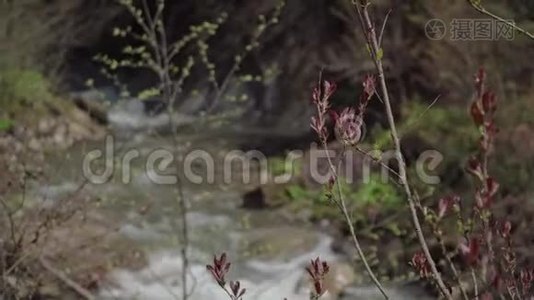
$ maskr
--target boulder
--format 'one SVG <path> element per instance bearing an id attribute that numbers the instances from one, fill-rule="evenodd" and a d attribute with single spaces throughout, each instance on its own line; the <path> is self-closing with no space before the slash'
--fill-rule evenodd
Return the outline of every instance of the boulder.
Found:
<path id="1" fill-rule="evenodd" d="M 103 102 L 98 100 L 90 99 L 85 98 L 80 96 L 76 96 L 73 100 L 76 106 L 80 109 L 85 112 L 94 120 L 98 123 L 102 125 L 107 125 L 108 123 L 107 112 L 107 108 Z"/>
<path id="2" fill-rule="evenodd" d="M 268 207 L 265 194 L 262 188 L 263 187 L 257 187 L 257 188 L 244 194 L 243 197 L 243 202 L 242 207 L 246 209 L 264 209 Z"/>

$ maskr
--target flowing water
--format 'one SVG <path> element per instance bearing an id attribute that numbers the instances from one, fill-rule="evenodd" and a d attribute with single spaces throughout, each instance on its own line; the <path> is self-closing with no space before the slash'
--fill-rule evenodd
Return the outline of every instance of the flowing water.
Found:
<path id="1" fill-rule="evenodd" d="M 228 299 L 206 271 L 206 264 L 210 263 L 214 254 L 227 253 L 232 262 L 229 280 L 240 280 L 243 286 L 247 288 L 246 299 L 266 300 L 287 298 L 292 300 L 309 299 L 308 285 L 304 269 L 311 259 L 318 256 L 332 263 L 345 259 L 333 253 L 330 247 L 333 238 L 308 224 L 290 219 L 279 210 L 248 211 L 240 208 L 242 201 L 242 194 L 252 187 L 236 184 L 231 185 L 215 184 L 194 184 L 184 180 L 183 192 L 190 205 L 187 217 L 190 238 L 189 257 L 191 265 L 188 279 L 191 290 L 191 300 Z M 151 136 L 133 132 L 118 132 L 115 142 L 114 179 L 104 184 L 88 184 L 83 188 L 100 201 L 100 209 L 109 213 L 117 224 L 118 232 L 144 249 L 147 254 L 147 265 L 140 270 L 116 269 L 108 275 L 98 294 L 100 299 L 180 299 L 182 288 L 182 263 L 180 253 L 180 216 L 175 185 L 154 184 L 150 179 L 144 167 L 147 155 L 157 149 L 172 148 L 171 138 Z M 76 146 L 65 153 L 52 154 L 49 158 L 51 179 L 37 191 L 52 199 L 77 189 L 83 179 L 81 173 L 84 154 L 94 149 L 106 150 L 104 142 Z M 203 149 L 218 157 L 238 144 L 235 139 L 205 134 L 180 138 L 179 145 L 184 152 L 188 149 Z M 138 150 L 141 157 L 132 161 L 129 183 L 122 183 L 121 163 L 124 153 L 132 149 Z M 357 288 L 356 293 L 361 295 L 345 299 L 376 299 L 377 291 L 368 286 Z M 132 119 L 128 116 L 127 121 L 131 123 Z"/>

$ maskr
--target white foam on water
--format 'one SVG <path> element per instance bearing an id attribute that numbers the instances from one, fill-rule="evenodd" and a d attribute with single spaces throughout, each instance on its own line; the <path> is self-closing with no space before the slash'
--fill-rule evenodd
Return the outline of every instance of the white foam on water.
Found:
<path id="1" fill-rule="evenodd" d="M 304 268 L 310 260 L 318 256 L 326 260 L 332 261 L 337 259 L 336 255 L 330 250 L 331 237 L 321 235 L 319 244 L 309 251 L 287 261 L 265 261 L 257 259 L 252 259 L 244 264 L 240 273 L 249 272 L 254 275 L 254 281 L 244 275 L 239 278 L 227 278 L 241 281 L 242 286 L 247 289 L 246 299 L 263 300 L 282 299 L 286 298 L 294 300 L 309 300 L 308 290 L 300 287 L 304 273 Z M 182 291 L 181 285 L 182 267 L 180 256 L 178 252 L 160 252 L 149 257 L 149 266 L 138 272 L 119 270 L 110 275 L 115 285 L 101 290 L 102 299 L 152 299 L 157 300 L 180 299 Z M 224 299 L 228 298 L 221 289 L 214 281 L 210 274 L 206 269 L 205 265 L 196 264 L 190 267 L 190 282 L 195 278 L 195 289 L 190 298 L 191 300 Z M 210 255 L 200 255 L 196 250 L 195 257 L 205 256 L 208 263 Z M 234 265 L 233 268 L 241 268 Z"/>

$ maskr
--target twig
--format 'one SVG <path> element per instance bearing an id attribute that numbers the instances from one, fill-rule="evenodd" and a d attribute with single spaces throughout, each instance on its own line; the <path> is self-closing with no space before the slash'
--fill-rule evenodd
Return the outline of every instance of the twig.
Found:
<path id="1" fill-rule="evenodd" d="M 375 65 L 379 78 L 381 91 L 384 102 L 387 117 L 392 137 L 394 143 L 396 156 L 398 161 L 400 180 L 404 188 L 410 210 L 415 231 L 424 254 L 431 269 L 435 281 L 443 295 L 448 299 L 453 299 L 443 280 L 440 273 L 437 269 L 436 264 L 430 252 L 425 238 L 423 234 L 413 196 L 408 182 L 405 163 L 401 150 L 400 140 L 397 132 L 396 125 L 391 106 L 387 84 L 386 84 L 384 71 L 381 59 L 378 55 L 380 48 L 377 38 L 368 10 L 368 3 L 363 0 L 362 2 L 354 3 L 360 22 L 363 31 L 370 50 L 370 55 Z"/>
<path id="2" fill-rule="evenodd" d="M 374 284 L 379 290 L 386 300 L 390 298 L 372 270 L 361 247 L 355 231 L 353 223 L 346 206 L 341 188 L 340 182 L 341 178 L 337 178 L 337 172 L 335 167 L 330 156 L 326 143 L 323 140 L 323 145 L 329 166 L 331 170 L 332 174 L 336 179 L 336 187 L 338 195 L 337 201 L 334 200 L 335 204 L 337 205 L 344 217 L 350 232 L 351 238 L 358 255 L 362 261 L 367 272 Z"/>
<path id="3" fill-rule="evenodd" d="M 470 268 L 470 271 L 473 283 L 474 291 L 474 299 L 477 300 L 479 299 L 478 286 L 477 280 L 475 272 L 476 271 L 472 268 Z"/>
<path id="4" fill-rule="evenodd" d="M 12 272 L 25 260 L 34 253 L 31 251 L 24 251 L 26 252 L 22 254 L 8 269 L 3 271 L 3 276 L 5 277 L 9 275 Z"/>
<path id="5" fill-rule="evenodd" d="M 329 197 L 334 204 L 339 208 L 349 228 L 353 243 L 358 255 L 364 264 L 366 270 L 372 281 L 386 299 L 390 299 L 370 267 L 362 250 L 354 229 L 351 216 L 349 214 L 344 199 L 337 170 L 342 160 L 342 155 L 338 155 L 336 164 L 334 164 L 327 145 L 328 138 L 328 134 L 325 127 L 325 116 L 330 106 L 329 99 L 335 90 L 335 84 L 325 81 L 323 88 L 322 75 L 322 71 L 319 77 L 319 81 L 317 86 L 313 93 L 313 98 L 316 105 L 317 115 L 312 118 L 311 123 L 311 127 L 316 131 L 318 135 L 327 160 L 330 171 L 330 177 L 328 185 L 329 193 Z M 337 200 L 332 191 L 335 183 L 338 196 Z M 348 144 L 344 142 L 343 153 L 346 153 Z M 366 98 L 365 103 L 370 99 L 371 93 Z M 360 108 L 363 111 L 366 107 L 361 105 Z M 314 299 L 314 293 L 311 293 L 311 299 Z"/>
<path id="6" fill-rule="evenodd" d="M 425 109 L 416 119 L 411 122 L 407 124 L 400 130 L 406 132 L 418 123 L 433 106 L 438 102 L 441 97 L 441 95 L 438 95 Z M 402 132 L 401 131 L 401 134 L 402 136 Z"/>
<path id="7" fill-rule="evenodd" d="M 499 16 L 487 10 L 479 3 L 477 3 L 473 0 L 467 0 L 467 1 L 474 9 L 483 14 L 501 22 L 502 22 L 516 30 L 530 38 L 534 40 L 534 34 L 533 34 L 522 28 L 518 26 L 514 23 Z"/>
<path id="8" fill-rule="evenodd" d="M 70 288 L 80 296 L 88 300 L 94 300 L 96 299 L 91 292 L 81 286 L 69 278 L 62 272 L 51 265 L 45 258 L 41 256 L 39 260 L 41 264 L 44 268 Z"/>
<path id="9" fill-rule="evenodd" d="M 212 112 L 216 107 L 226 92 L 235 74 L 240 68 L 244 59 L 258 46 L 258 42 L 268 27 L 277 24 L 282 10 L 285 5 L 285 0 L 280 0 L 272 16 L 263 24 L 257 28 L 248 44 L 241 53 L 234 58 L 234 62 L 232 66 L 228 72 L 225 76 L 221 84 L 218 84 L 216 80 L 214 81 L 214 85 L 216 92 L 214 100 L 209 105 L 206 111 L 208 113 Z"/>
<path id="10" fill-rule="evenodd" d="M 13 219 L 13 214 L 6 203 L 4 201 L 3 197 L 0 197 L 0 204 L 5 212 L 7 218 L 8 226 L 10 230 L 10 235 L 12 242 L 14 245 L 12 246 L 16 246 L 17 242 L 15 230 L 15 223 Z"/>
<path id="11" fill-rule="evenodd" d="M 380 291 L 382 295 L 383 295 L 385 299 L 390 299 L 386 292 L 384 288 L 379 281 L 376 276 L 373 272 L 370 266 L 360 245 L 359 241 L 355 232 L 354 225 L 352 224 L 352 220 L 348 213 L 345 202 L 343 198 L 341 188 L 340 188 L 339 179 L 337 183 L 337 188 L 339 196 L 340 209 L 342 213 L 349 228 L 349 230 L 352 240 L 354 246 L 357 251 L 358 255 L 362 261 L 367 272 L 373 282 Z"/>
<path id="12" fill-rule="evenodd" d="M 178 137 L 174 104 L 177 96 L 182 90 L 182 84 L 189 72 L 182 72 L 182 75 L 177 82 L 173 82 L 171 77 L 172 69 L 171 61 L 173 53 L 169 48 L 162 11 L 165 9 L 164 2 L 158 2 L 157 7 L 157 11 L 152 15 L 146 1 L 144 0 L 142 2 L 146 20 L 141 19 L 137 22 L 142 24 L 146 22 L 143 28 L 148 37 L 147 44 L 152 47 L 155 57 L 156 64 L 155 69 L 158 76 L 163 94 L 163 98 L 167 104 L 167 112 L 169 116 L 169 124 L 173 139 L 175 152 L 178 148 Z M 179 208 L 179 213 L 182 219 L 181 233 L 181 250 L 180 250 L 183 269 L 182 274 L 182 299 L 187 300 L 190 296 L 188 291 L 187 276 L 189 267 L 188 252 L 189 239 L 187 221 L 186 217 L 187 213 L 187 207 L 186 200 L 183 194 L 181 182 L 178 175 L 178 179 L 176 187 L 178 195 L 177 200 Z M 130 9 L 132 12 L 132 7 L 127 5 Z"/>
<path id="13" fill-rule="evenodd" d="M 440 246 L 442 253 L 446 260 L 453 274 L 453 276 L 457 283 L 461 293 L 464 300 L 469 300 L 469 298 L 465 289 L 463 286 L 459 273 L 446 248 L 442 236 L 439 231 L 439 230 L 437 223 L 433 229 L 434 233 L 434 234 Z"/>
<path id="14" fill-rule="evenodd" d="M 364 150 L 359 147 L 356 147 L 356 150 L 360 153 L 372 159 L 373 161 L 389 171 L 400 179 L 400 174 L 392 168 L 388 166 L 385 162 L 380 159 L 373 156 Z M 398 185 L 402 185 L 400 182 L 396 181 L 394 182 L 398 184 Z"/>
<path id="15" fill-rule="evenodd" d="M 182 243 L 181 247 L 182 267 L 183 268 L 182 277 L 183 288 L 182 289 L 182 299 L 188 299 L 190 295 L 187 285 L 187 275 L 189 271 L 189 260 L 188 256 L 189 240 L 189 232 L 187 218 L 187 201 L 183 193 L 183 188 L 181 180 L 177 177 L 177 188 L 179 196 L 178 202 L 180 206 L 180 212 L 182 220 L 181 228 L 182 230 Z"/>
<path id="16" fill-rule="evenodd" d="M 387 22 L 392 11 L 392 9 L 389 9 L 387 13 L 383 22 L 381 30 L 378 41 L 379 43 L 379 47 L 383 46 L 382 45 L 383 36 Z"/>

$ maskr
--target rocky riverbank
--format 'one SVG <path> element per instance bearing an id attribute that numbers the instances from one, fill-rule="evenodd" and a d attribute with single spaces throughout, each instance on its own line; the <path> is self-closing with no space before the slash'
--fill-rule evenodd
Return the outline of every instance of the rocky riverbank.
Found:
<path id="1" fill-rule="evenodd" d="M 63 272 L 66 268 L 77 281 L 81 273 L 92 274 L 88 272 L 81 272 L 84 261 L 99 266 L 107 257 L 102 250 L 94 249 L 90 251 L 96 259 L 87 260 L 81 251 L 83 243 L 87 243 L 94 234 L 108 232 L 85 216 L 92 215 L 86 208 L 85 204 L 89 203 L 90 196 L 77 193 L 53 203 L 45 194 L 36 194 L 33 188 L 48 181 L 51 175 L 44 171 L 47 165 L 47 153 L 63 151 L 80 142 L 102 139 L 108 130 L 67 100 L 55 100 L 39 106 L 39 110 L 32 106 L 17 111 L 9 115 L 11 122 L 0 131 L 0 201 L 2 205 L 2 225 L 4 229 L 0 235 L 0 267 L 5 273 L 0 281 L 1 289 L 13 297 L 25 298 L 38 295 L 45 296 L 61 295 L 64 290 L 70 291 L 62 287 L 65 283 L 45 269 L 41 263 L 43 259 L 49 260 Z M 65 252 L 71 246 L 76 250 L 77 256 Z M 68 234 L 62 233 L 65 229 L 76 230 Z"/>

